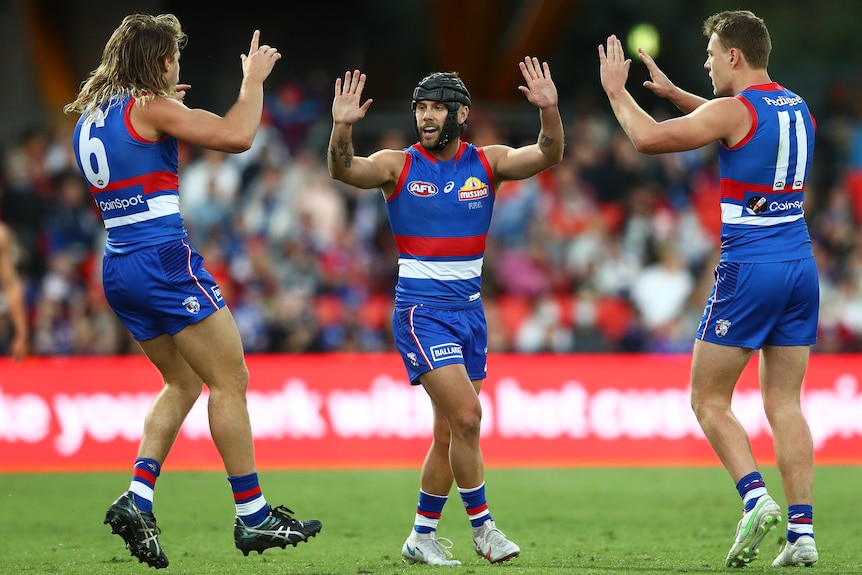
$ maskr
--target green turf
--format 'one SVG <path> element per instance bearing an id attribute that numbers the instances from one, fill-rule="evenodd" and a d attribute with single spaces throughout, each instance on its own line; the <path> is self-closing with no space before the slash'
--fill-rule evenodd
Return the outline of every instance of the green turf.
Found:
<path id="1" fill-rule="evenodd" d="M 448 568 L 403 564 L 399 550 L 411 527 L 418 488 L 418 470 L 261 472 L 262 487 L 270 502 L 290 506 L 299 518 L 319 518 L 324 526 L 318 537 L 295 548 L 269 550 L 245 557 L 232 544 L 233 507 L 226 478 L 221 473 L 183 473 L 166 471 L 159 480 L 155 507 L 163 543 L 171 562 L 168 569 L 156 571 L 132 559 L 119 540 L 102 521 L 108 504 L 128 486 L 129 474 L 0 474 L 0 575 L 84 575 L 158 573 L 185 575 L 343 574 L 420 575 Z M 500 573 L 537 575 L 571 573 L 595 575 L 617 573 L 648 574 L 729 572 L 723 563 L 739 517 L 740 499 L 721 467 L 688 469 L 488 469 L 486 475 L 490 508 L 500 528 L 523 548 L 519 559 L 494 567 L 473 553 L 466 516 L 456 496 L 445 509 L 438 533 L 453 540 L 455 557 L 465 564 L 454 571 L 472 575 Z M 815 510 L 817 543 L 821 558 L 816 573 L 862 573 L 862 529 L 860 497 L 862 467 L 822 467 L 817 470 Z M 775 573 L 769 564 L 778 550 L 778 533 L 762 544 L 763 557 L 743 571 Z M 763 473 L 774 497 L 783 505 L 777 472 L 768 468 Z"/>

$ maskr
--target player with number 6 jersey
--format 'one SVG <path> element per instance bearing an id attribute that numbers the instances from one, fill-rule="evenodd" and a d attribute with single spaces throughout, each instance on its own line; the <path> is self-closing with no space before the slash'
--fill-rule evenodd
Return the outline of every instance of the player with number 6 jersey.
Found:
<path id="1" fill-rule="evenodd" d="M 106 299 L 163 378 L 163 387 L 148 409 L 129 487 L 108 509 L 103 522 L 122 538 L 131 555 L 153 568 L 165 568 L 170 563 L 160 541 L 153 509 L 156 482 L 183 422 L 206 386 L 210 391 L 207 406 L 211 435 L 221 456 L 235 503 L 234 543 L 243 553 L 296 544 L 315 536 L 322 529 L 319 520 L 295 520 L 285 506 L 272 507 L 265 498 L 258 480 L 246 395 L 248 377 L 239 330 L 215 280 L 205 267 L 203 257 L 189 244 L 179 209 L 178 168 L 178 139 L 197 147 L 237 153 L 249 149 L 260 124 L 263 102 L 263 84 L 281 55 L 275 47 L 259 44 L 260 31 L 254 31 L 248 53 L 240 55 L 243 77 L 237 100 L 223 117 L 205 110 L 186 107 L 183 100 L 189 85 L 179 83 L 180 52 L 187 40 L 179 21 L 173 14 L 152 15 L 137 13 L 125 17 L 106 43 L 101 62 L 82 85 L 76 99 L 63 110 L 80 114 L 71 142 L 78 165 L 103 216 L 107 238 L 102 267 L 102 280 Z"/>
<path id="2" fill-rule="evenodd" d="M 127 97 L 115 97 L 108 105 L 82 117 L 76 125 L 73 135 L 74 153 L 102 215 L 106 229 L 106 252 L 112 255 L 127 254 L 141 248 L 187 238 L 179 206 L 178 154 L 176 138 L 166 136 L 152 142 L 138 134 L 131 120 L 131 112 L 138 99 L 131 95 Z"/>

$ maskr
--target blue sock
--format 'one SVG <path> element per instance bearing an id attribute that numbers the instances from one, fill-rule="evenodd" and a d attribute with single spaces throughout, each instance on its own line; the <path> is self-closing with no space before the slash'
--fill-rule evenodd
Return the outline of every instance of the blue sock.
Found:
<path id="1" fill-rule="evenodd" d="M 129 489 L 133 496 L 135 504 L 141 511 L 152 512 L 153 508 L 154 490 L 155 485 L 160 472 L 160 465 L 157 461 L 147 458 L 137 458 L 134 465 L 133 471 L 133 475 Z"/>
<path id="2" fill-rule="evenodd" d="M 488 509 L 485 491 L 485 482 L 475 488 L 469 489 L 458 489 L 473 528 L 477 528 L 483 525 L 487 521 L 493 519 Z"/>
<path id="3" fill-rule="evenodd" d="M 237 515 L 246 526 L 253 527 L 260 525 L 269 514 L 269 506 L 263 495 L 260 487 L 257 472 L 246 475 L 228 477 L 233 493 Z"/>
<path id="4" fill-rule="evenodd" d="M 745 476 L 739 480 L 736 485 L 739 494 L 743 501 L 745 513 L 751 511 L 755 506 L 758 499 L 762 496 L 767 494 L 765 483 L 760 473 L 756 471 Z"/>
<path id="5" fill-rule="evenodd" d="M 790 544 L 796 542 L 800 536 L 806 535 L 813 538 L 813 507 L 810 505 L 790 505 L 787 510 L 788 518 L 787 540 Z"/>
<path id="6" fill-rule="evenodd" d="M 443 508 L 449 497 L 430 494 L 420 490 L 413 530 L 419 533 L 426 534 L 436 530 L 442 513 Z"/>

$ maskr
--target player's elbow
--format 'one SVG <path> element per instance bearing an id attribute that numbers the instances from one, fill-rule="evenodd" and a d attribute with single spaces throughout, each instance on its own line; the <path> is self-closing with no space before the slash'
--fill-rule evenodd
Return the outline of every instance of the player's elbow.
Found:
<path id="1" fill-rule="evenodd" d="M 345 182 L 345 171 L 338 166 L 333 164 L 332 162 L 328 162 L 328 171 L 331 178 L 337 181 Z"/>
<path id="2" fill-rule="evenodd" d="M 225 150 L 229 153 L 241 153 L 249 150 L 252 146 L 254 142 L 254 135 L 249 135 L 237 134 L 226 142 L 227 149 Z"/>
<path id="3" fill-rule="evenodd" d="M 645 135 L 641 136 L 632 136 L 630 139 L 635 148 L 638 152 L 650 155 L 661 153 L 664 151 L 661 144 L 661 140 L 650 136 L 651 135 Z"/>
<path id="4" fill-rule="evenodd" d="M 241 126 L 232 125 L 228 125 L 219 130 L 217 138 L 218 144 L 218 149 L 224 152 L 233 154 L 240 153 L 247 151 L 252 147 L 256 136 L 257 130 Z"/>

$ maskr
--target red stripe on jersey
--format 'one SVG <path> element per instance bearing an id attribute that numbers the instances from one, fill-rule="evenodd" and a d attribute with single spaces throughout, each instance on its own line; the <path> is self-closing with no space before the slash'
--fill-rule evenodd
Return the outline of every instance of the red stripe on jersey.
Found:
<path id="1" fill-rule="evenodd" d="M 484 252 L 487 234 L 476 236 L 470 236 L 451 238 L 436 238 L 398 235 L 394 236 L 399 253 L 423 257 L 477 256 Z"/>
<path id="2" fill-rule="evenodd" d="M 106 187 L 101 189 L 90 185 L 90 189 L 93 194 L 110 191 L 115 191 L 137 186 L 141 186 L 145 194 L 150 194 L 162 191 L 171 190 L 178 190 L 178 174 L 166 171 L 158 171 L 126 179 L 110 182 Z"/>
<path id="3" fill-rule="evenodd" d="M 494 179 L 494 174 L 483 148 L 477 148 L 477 154 L 481 162 L 485 168 L 489 180 L 490 186 L 490 191 L 492 195 L 496 195 L 496 183 Z"/>
<path id="4" fill-rule="evenodd" d="M 742 96 L 736 96 L 736 98 L 746 106 L 752 119 L 752 123 L 750 129 L 743 139 L 741 140 L 735 145 L 728 149 L 737 149 L 741 147 L 751 140 L 756 130 L 758 123 L 758 116 L 751 102 Z"/>
<path id="5" fill-rule="evenodd" d="M 393 200 L 399 195 L 400 191 L 405 184 L 408 175 L 412 164 L 412 156 L 405 152 L 405 162 L 398 180 L 395 187 L 393 194 L 384 201 L 389 202 Z"/>
<path id="6" fill-rule="evenodd" d="M 461 158 L 467 149 L 468 145 L 466 142 L 462 141 L 459 144 L 459 148 L 455 156 L 455 162 L 457 163 Z"/>
<path id="7" fill-rule="evenodd" d="M 143 143 L 152 144 L 161 142 L 171 137 L 170 134 L 165 134 L 157 140 L 150 140 L 145 138 L 139 134 L 132 124 L 130 115 L 132 108 L 136 101 L 136 98 L 132 97 L 128 101 L 124 110 L 124 125 L 131 136 L 136 140 Z"/>
<path id="8" fill-rule="evenodd" d="M 780 194 L 789 192 L 790 190 L 776 190 L 768 185 L 759 185 L 741 182 L 725 178 L 720 178 L 720 190 L 722 199 L 726 198 L 740 201 L 744 200 L 746 192 L 750 193 L 765 194 Z M 803 190 L 792 190 L 795 194 L 804 191 L 804 187 Z"/>

